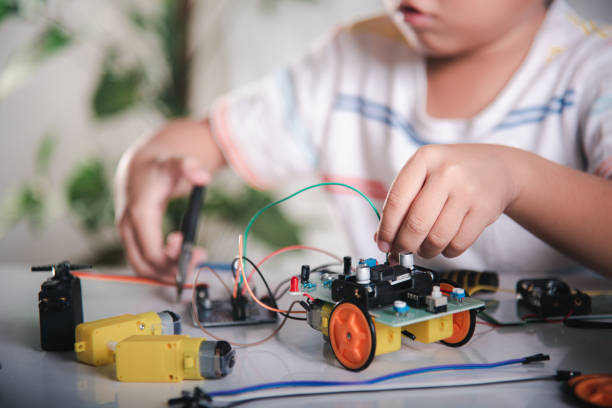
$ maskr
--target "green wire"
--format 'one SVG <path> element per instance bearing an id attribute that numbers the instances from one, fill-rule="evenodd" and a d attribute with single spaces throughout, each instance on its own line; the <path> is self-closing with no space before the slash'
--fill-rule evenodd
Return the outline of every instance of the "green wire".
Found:
<path id="1" fill-rule="evenodd" d="M 247 242 L 248 234 L 250 230 L 252 225 L 259 216 L 268 209 L 285 201 L 301 193 L 316 187 L 327 186 L 332 185 L 344 187 L 350 189 L 354 191 L 363 197 L 370 205 L 374 211 L 379 220 L 381 217 L 376 207 L 370 199 L 366 195 L 356 188 L 347 184 L 336 182 L 325 182 L 316 184 L 303 188 L 288 196 L 279 200 L 269 204 L 262 208 L 252 217 L 247 226 L 244 233 L 243 252 L 243 256 L 246 257 L 247 255 Z M 240 282 L 242 284 L 242 277 Z"/>

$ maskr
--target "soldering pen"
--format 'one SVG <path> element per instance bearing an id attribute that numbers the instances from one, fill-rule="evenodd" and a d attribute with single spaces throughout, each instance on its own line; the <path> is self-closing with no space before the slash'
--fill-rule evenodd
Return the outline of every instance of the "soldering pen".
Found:
<path id="1" fill-rule="evenodd" d="M 206 188 L 202 186 L 195 186 L 191 192 L 187 208 L 182 220 L 181 229 L 183 238 L 178 265 L 179 270 L 176 276 L 177 290 L 177 299 L 180 299 L 185 282 L 187 271 L 190 263 L 194 241 L 197 229 L 199 212 L 204 198 Z"/>

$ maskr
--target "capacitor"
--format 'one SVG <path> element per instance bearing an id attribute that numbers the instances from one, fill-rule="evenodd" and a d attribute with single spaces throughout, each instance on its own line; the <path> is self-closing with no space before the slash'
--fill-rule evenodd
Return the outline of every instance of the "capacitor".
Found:
<path id="1" fill-rule="evenodd" d="M 309 282 L 310 272 L 310 266 L 308 265 L 302 265 L 301 270 L 300 279 L 302 284 L 308 283 Z"/>
<path id="2" fill-rule="evenodd" d="M 399 264 L 403 267 L 407 268 L 408 269 L 413 269 L 414 267 L 414 261 L 413 252 L 403 251 L 399 253 Z"/>
<path id="3" fill-rule="evenodd" d="M 299 292 L 299 280 L 297 276 L 292 276 L 290 282 L 290 287 L 289 291 L 293 293 Z"/>
<path id="4" fill-rule="evenodd" d="M 352 260 L 350 256 L 345 256 L 343 259 L 343 271 L 344 275 L 349 276 L 351 275 L 351 272 Z"/>
<path id="5" fill-rule="evenodd" d="M 366 264 L 359 264 L 356 270 L 356 279 L 358 284 L 363 284 L 361 285 L 369 284 L 370 282 L 370 278 L 371 274 L 370 267 Z"/>

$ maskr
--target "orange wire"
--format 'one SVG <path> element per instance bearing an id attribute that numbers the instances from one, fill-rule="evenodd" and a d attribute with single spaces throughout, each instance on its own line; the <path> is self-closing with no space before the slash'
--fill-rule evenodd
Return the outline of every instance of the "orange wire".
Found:
<path id="1" fill-rule="evenodd" d="M 292 245 L 277 250 L 271 253 L 265 257 L 256 264 L 257 268 L 261 267 L 264 263 L 274 256 L 279 255 L 286 252 L 297 250 L 309 250 L 322 253 L 329 256 L 337 261 L 342 262 L 342 259 L 335 255 L 325 250 L 314 247 L 303 245 Z M 254 267 L 247 280 L 250 282 L 255 272 Z M 241 290 L 243 295 L 246 291 L 246 287 Z"/>
<path id="2" fill-rule="evenodd" d="M 129 283 L 144 284 L 153 286 L 172 287 L 177 285 L 175 283 L 165 282 L 143 277 L 95 273 L 93 272 L 80 272 L 76 271 L 71 274 L 80 278 L 102 281 L 120 282 Z M 221 277 L 216 270 L 210 267 L 206 268 L 213 273 L 227 291 L 229 296 L 231 295 L 231 291 L 225 282 Z M 183 287 L 189 289 L 194 288 L 192 284 L 185 283 Z"/>
<path id="3" fill-rule="evenodd" d="M 297 311 L 291 312 L 291 311 L 274 308 L 267 305 L 259 300 L 252 291 L 246 277 L 244 270 L 243 258 L 242 241 L 242 235 L 239 235 L 239 262 L 238 267 L 244 281 L 248 292 L 252 299 L 262 307 L 266 309 L 274 312 L 283 313 L 306 313 L 306 311 Z"/>
<path id="4" fill-rule="evenodd" d="M 192 293 L 192 313 L 195 321 L 204 334 L 211 338 L 215 339 L 219 341 L 226 341 L 230 344 L 237 347 L 246 347 L 258 345 L 263 343 L 269 340 L 275 336 L 282 328 L 288 320 L 288 312 L 284 317 L 284 318 L 279 325 L 271 334 L 264 338 L 258 341 L 250 343 L 241 343 L 230 341 L 226 339 L 220 338 L 204 328 L 200 322 L 199 317 L 196 306 L 196 292 L 195 289 Z M 198 269 L 194 275 L 194 282 L 192 286 L 196 286 L 199 275 L 201 269 Z M 289 312 L 293 313 L 292 309 L 294 305 L 299 302 L 295 301 L 290 305 Z M 210 267 L 206 266 L 202 269 L 210 269 Z"/>
<path id="5" fill-rule="evenodd" d="M 89 272 L 70 272 L 75 276 L 80 278 L 87 279 L 103 281 L 109 281 L 131 283 L 143 284 L 155 286 L 167 286 L 165 287 L 175 286 L 174 283 L 158 281 L 153 279 L 135 276 L 129 276 L 106 274 L 97 273 Z M 185 284 L 184 288 L 192 288 L 192 284 Z"/>

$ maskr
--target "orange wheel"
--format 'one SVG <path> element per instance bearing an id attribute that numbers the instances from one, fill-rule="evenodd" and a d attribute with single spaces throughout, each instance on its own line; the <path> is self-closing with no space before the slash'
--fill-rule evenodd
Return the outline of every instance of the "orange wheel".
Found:
<path id="1" fill-rule="evenodd" d="M 330 316 L 329 327 L 329 337 L 332 349 L 337 360 L 346 368 L 352 371 L 360 371 L 366 368 L 370 364 L 373 359 L 376 347 L 376 341 L 374 325 L 368 314 L 364 312 L 362 308 L 350 302 L 342 302 L 334 307 Z"/>
<path id="2" fill-rule="evenodd" d="M 467 343 L 473 335 L 475 329 L 476 315 L 476 310 L 469 310 L 453 314 L 453 334 L 449 337 L 441 341 L 444 344 L 451 347 L 459 347 Z M 443 292 L 452 292 L 454 287 L 451 283 L 441 282 L 440 287 Z"/>
<path id="3" fill-rule="evenodd" d="M 592 375 L 584 375 L 572 378 L 567 382 L 573 392 L 574 396 L 591 406 L 600 407 L 612 407 L 612 375 L 606 374 L 596 374 Z"/>

